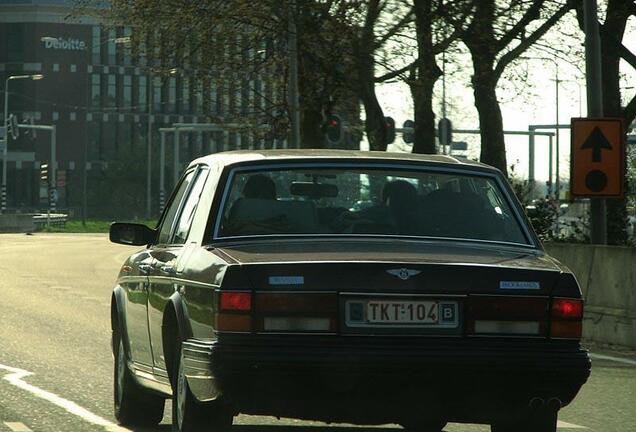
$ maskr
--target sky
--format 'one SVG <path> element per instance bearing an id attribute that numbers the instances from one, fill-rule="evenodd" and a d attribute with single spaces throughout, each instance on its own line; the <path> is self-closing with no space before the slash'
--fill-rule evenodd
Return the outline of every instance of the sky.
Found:
<path id="1" fill-rule="evenodd" d="M 555 65 L 551 60 L 527 59 L 528 77 L 527 84 L 521 93 L 512 92 L 503 78 L 500 82 L 499 95 L 505 130 L 528 131 L 529 125 L 554 125 L 556 121 L 556 106 Z M 460 77 L 450 75 L 446 82 L 447 106 L 447 116 L 453 123 L 454 129 L 478 129 L 479 125 L 472 92 L 469 81 L 472 67 L 468 58 Z M 557 59 L 559 78 L 559 124 L 569 124 L 572 117 L 586 116 L 586 90 L 584 77 L 580 71 L 569 62 Z M 394 118 L 399 128 L 405 120 L 413 118 L 412 101 L 408 86 L 401 83 L 378 85 L 377 93 L 386 115 Z M 515 172 L 521 179 L 528 179 L 528 137 L 506 135 L 506 146 L 508 166 L 515 164 Z M 535 147 L 535 179 L 544 181 L 548 179 L 549 154 L 547 137 L 537 137 Z M 560 130 L 559 172 L 561 180 L 569 177 L 570 130 Z M 622 82 L 625 102 L 636 93 L 636 72 L 623 62 L 621 70 L 624 75 Z M 469 145 L 469 157 L 479 158 L 479 135 L 461 135 L 456 133 L 452 136 L 454 141 L 467 141 Z M 636 52 L 636 19 L 632 18 L 622 43 L 633 52 Z M 441 116 L 441 78 L 436 85 L 437 102 L 434 107 L 438 121 Z M 394 144 L 388 150 L 401 151 L 410 151 L 410 147 L 404 144 L 399 134 Z M 546 54 L 527 54 L 534 57 L 547 56 Z M 556 176 L 556 168 L 553 164 L 553 171 Z"/>

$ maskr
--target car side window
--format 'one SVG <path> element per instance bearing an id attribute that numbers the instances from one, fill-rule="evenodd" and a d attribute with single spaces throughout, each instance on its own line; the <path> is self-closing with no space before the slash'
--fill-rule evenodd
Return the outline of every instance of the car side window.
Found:
<path id="1" fill-rule="evenodd" d="M 160 229 L 157 244 L 166 244 L 170 241 L 170 236 L 175 219 L 184 197 L 196 172 L 193 170 L 186 175 L 180 184 L 176 193 L 173 198 L 162 222 Z"/>
<path id="2" fill-rule="evenodd" d="M 201 169 L 198 173 L 188 196 L 181 211 L 173 239 L 171 243 L 174 244 L 184 244 L 188 236 L 194 215 L 209 171 L 206 169 Z"/>

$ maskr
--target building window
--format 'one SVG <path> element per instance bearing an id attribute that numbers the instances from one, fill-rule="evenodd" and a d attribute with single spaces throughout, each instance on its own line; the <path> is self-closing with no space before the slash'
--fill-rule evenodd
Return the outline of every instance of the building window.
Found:
<path id="1" fill-rule="evenodd" d="M 218 115 L 218 99 L 217 88 L 216 84 L 212 84 L 210 87 L 210 98 L 209 113 L 212 115 Z"/>
<path id="2" fill-rule="evenodd" d="M 174 77 L 170 77 L 168 83 L 168 112 L 174 112 L 176 107 L 176 80 Z"/>
<path id="3" fill-rule="evenodd" d="M 113 28 L 108 31 L 108 38 L 107 42 L 108 50 L 108 64 L 111 65 L 115 65 L 116 63 L 116 44 L 115 40 L 117 36 L 116 37 L 116 32 Z"/>
<path id="4" fill-rule="evenodd" d="M 162 94 L 161 90 L 162 83 L 160 78 L 156 77 L 152 78 L 153 96 L 153 110 L 161 113 L 162 107 L 162 97 L 161 99 Z"/>
<path id="5" fill-rule="evenodd" d="M 116 76 L 111 74 L 112 75 L 108 75 L 107 88 L 107 98 L 106 105 L 111 107 L 116 106 L 117 101 L 116 96 L 117 96 L 116 87 Z"/>
<path id="6" fill-rule="evenodd" d="M 24 47 L 25 39 L 24 41 L 25 25 L 23 24 L 8 24 L 6 28 L 6 44 L 7 62 L 11 62 L 20 63 L 24 61 Z"/>
<path id="7" fill-rule="evenodd" d="M 182 91 L 181 106 L 182 112 L 189 113 L 190 109 L 190 87 L 188 78 L 183 78 L 182 81 Z"/>
<path id="8" fill-rule="evenodd" d="M 119 151 L 123 151 L 128 152 L 132 147 L 132 130 L 133 130 L 131 121 L 124 121 L 118 125 L 118 144 L 117 146 Z"/>
<path id="9" fill-rule="evenodd" d="M 100 79 L 100 75 L 94 73 L 91 77 L 91 103 L 93 107 L 100 107 L 101 90 Z"/>
<path id="10" fill-rule="evenodd" d="M 52 67 L 53 72 L 59 72 L 60 68 L 60 67 L 59 63 L 54 63 Z"/>
<path id="11" fill-rule="evenodd" d="M 123 64 L 126 66 L 130 66 L 132 63 L 131 45 L 128 41 L 128 43 L 123 44 Z M 131 38 L 132 31 L 131 27 L 124 27 L 123 32 L 123 36 L 127 38 Z"/>
<path id="12" fill-rule="evenodd" d="M 92 60 L 93 64 L 101 64 L 101 30 L 99 26 L 92 26 Z"/>
<path id="13" fill-rule="evenodd" d="M 129 75 L 125 75 L 123 78 L 123 103 L 124 109 L 130 109 L 132 105 L 132 77 Z"/>
<path id="14" fill-rule="evenodd" d="M 147 78 L 144 76 L 139 76 L 138 81 L 138 91 L 137 106 L 139 111 L 146 111 L 147 109 L 146 102 L 147 104 Z"/>
<path id="15" fill-rule="evenodd" d="M 88 124 L 88 139 L 86 151 L 87 152 L 86 157 L 87 161 L 99 159 L 99 147 L 101 131 L 101 123 L 92 121 L 87 118 Z"/>
<path id="16" fill-rule="evenodd" d="M 194 90 L 193 98 L 194 100 L 194 112 L 198 114 L 201 114 L 203 109 L 203 104 L 202 87 L 200 81 L 196 86 Z"/>
<path id="17" fill-rule="evenodd" d="M 75 64 L 71 64 L 70 67 L 70 72 L 73 73 L 77 72 L 77 65 Z"/>

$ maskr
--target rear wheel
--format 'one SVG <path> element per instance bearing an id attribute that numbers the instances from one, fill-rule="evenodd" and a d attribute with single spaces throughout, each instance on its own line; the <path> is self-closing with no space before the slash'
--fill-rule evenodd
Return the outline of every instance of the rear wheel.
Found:
<path id="1" fill-rule="evenodd" d="M 221 432 L 229 430 L 231 426 L 233 416 L 231 411 L 217 401 L 202 403 L 196 400 L 189 388 L 185 374 L 183 364 L 183 356 L 182 351 L 181 348 L 175 357 L 179 361 L 175 366 L 176 372 L 173 376 L 173 387 L 172 410 L 173 421 L 172 428 L 173 432 Z"/>
<path id="2" fill-rule="evenodd" d="M 544 411 L 542 412 L 533 413 L 530 418 L 517 421 L 517 422 L 501 424 L 493 424 L 491 427 L 491 432 L 557 432 L 557 423 L 558 411 Z"/>
<path id="3" fill-rule="evenodd" d="M 118 337 L 115 345 L 114 374 L 114 406 L 115 416 L 119 423 L 123 425 L 138 426 L 153 426 L 159 424 L 163 417 L 165 404 L 165 400 L 158 396 L 149 393 L 139 386 L 134 380 L 130 371 L 127 366 L 126 355 L 123 344 L 122 338 Z"/>

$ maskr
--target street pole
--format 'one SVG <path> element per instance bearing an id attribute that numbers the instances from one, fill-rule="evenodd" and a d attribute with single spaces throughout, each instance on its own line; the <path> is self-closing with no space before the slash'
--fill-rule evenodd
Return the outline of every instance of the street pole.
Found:
<path id="1" fill-rule="evenodd" d="M 173 147 L 173 189 L 175 188 L 178 182 L 179 178 L 179 168 L 180 160 L 179 162 L 180 140 L 180 132 L 178 128 L 175 128 Z"/>
<path id="2" fill-rule="evenodd" d="M 6 213 L 7 201 L 6 191 L 7 175 L 7 168 L 8 146 L 9 139 L 8 126 L 8 96 L 9 94 L 8 87 L 11 77 L 8 77 L 5 82 L 4 112 L 4 119 L 3 124 L 5 128 L 5 137 L 3 150 L 2 179 L 2 183 L 0 191 L 0 213 Z"/>
<path id="3" fill-rule="evenodd" d="M 83 175 L 82 196 L 83 194 L 82 203 L 82 224 L 85 228 L 86 225 L 87 201 L 87 176 L 88 150 L 88 146 L 87 139 L 84 139 L 84 148 Z"/>
<path id="4" fill-rule="evenodd" d="M 602 75 L 600 41 L 596 0 L 584 0 L 584 12 L 586 71 L 587 97 L 588 113 L 588 118 L 603 118 Z M 604 198 L 591 198 L 590 227 L 592 244 L 607 244 L 607 239 L 606 202 Z"/>
<path id="5" fill-rule="evenodd" d="M 446 69 L 445 50 L 442 53 L 442 118 L 446 120 L 446 75 L 445 73 Z M 442 144 L 443 154 L 447 154 L 446 143 Z"/>
<path id="6" fill-rule="evenodd" d="M 57 198 L 58 194 L 57 190 L 56 171 L 57 159 L 56 152 L 57 154 L 56 145 L 56 126 L 52 124 L 51 129 L 51 147 L 50 151 L 51 155 L 51 174 L 50 178 L 51 190 L 55 191 L 53 197 L 50 197 L 50 204 L 49 206 L 52 211 L 53 212 L 57 211 Z"/>
<path id="7" fill-rule="evenodd" d="M 289 70 L 290 74 L 289 81 L 289 100 L 291 123 L 291 147 L 296 148 L 300 148 L 301 133 L 300 130 L 300 111 L 299 94 L 298 71 L 297 29 L 296 26 L 296 0 L 289 0 L 288 5 L 288 32 Z"/>
<path id="8" fill-rule="evenodd" d="M 154 81 L 154 77 L 151 69 L 149 69 L 148 77 L 149 87 L 147 99 L 148 105 L 148 115 L 147 146 L 147 161 L 146 196 L 146 218 L 151 219 L 151 191 L 152 169 L 152 134 L 153 112 L 152 103 L 153 105 Z"/>
<path id="9" fill-rule="evenodd" d="M 556 116 L 556 127 L 555 131 L 556 135 L 556 153 L 555 157 L 556 169 L 556 176 L 555 183 L 557 205 L 560 201 L 560 165 L 559 161 L 560 153 L 560 142 L 559 135 L 560 137 L 559 122 L 559 82 L 558 63 L 554 60 L 555 72 L 555 94 Z M 558 224 L 558 216 L 557 218 L 557 226 Z"/>
<path id="10" fill-rule="evenodd" d="M 160 184 L 159 199 L 160 211 L 162 214 L 164 209 L 165 203 L 165 131 L 161 131 L 160 152 Z"/>

